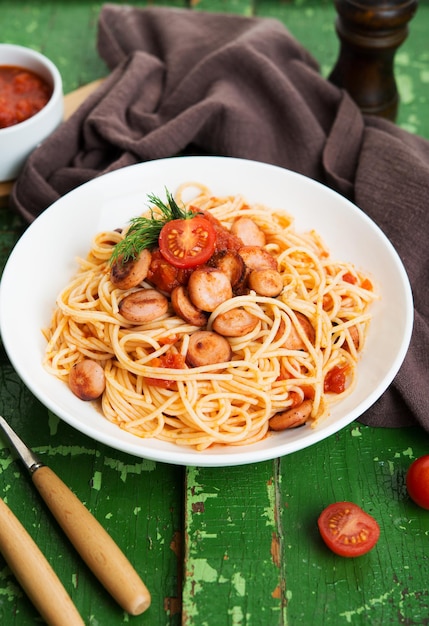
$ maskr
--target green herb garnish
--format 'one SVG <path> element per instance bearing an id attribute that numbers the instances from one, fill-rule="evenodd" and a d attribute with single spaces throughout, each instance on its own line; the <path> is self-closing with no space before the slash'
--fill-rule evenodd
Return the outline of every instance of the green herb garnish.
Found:
<path id="1" fill-rule="evenodd" d="M 171 220 L 180 219 L 189 219 L 197 215 L 193 211 L 182 208 L 177 204 L 170 192 L 166 188 L 167 203 L 165 203 L 158 197 L 152 194 L 147 195 L 149 201 L 153 206 L 150 211 L 150 217 L 144 216 L 134 218 L 130 220 L 130 226 L 123 240 L 117 243 L 114 248 L 111 256 L 110 263 L 112 264 L 119 261 L 124 264 L 128 261 L 136 259 L 144 249 L 157 247 L 159 235 L 164 225 Z M 155 214 L 154 207 L 158 209 L 159 213 Z"/>

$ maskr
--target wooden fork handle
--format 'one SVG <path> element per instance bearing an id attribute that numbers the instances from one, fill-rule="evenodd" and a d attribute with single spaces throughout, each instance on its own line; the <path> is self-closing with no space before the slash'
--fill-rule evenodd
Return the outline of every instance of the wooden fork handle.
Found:
<path id="1" fill-rule="evenodd" d="M 83 621 L 71 599 L 61 582 L 47 560 L 26 530 L 7 505 L 0 498 L 0 550 L 5 560 L 26 593 L 45 621 L 50 626 L 85 626 Z"/>

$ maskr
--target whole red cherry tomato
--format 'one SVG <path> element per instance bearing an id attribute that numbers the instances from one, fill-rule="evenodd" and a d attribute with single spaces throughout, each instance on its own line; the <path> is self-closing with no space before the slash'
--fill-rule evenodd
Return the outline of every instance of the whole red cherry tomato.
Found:
<path id="1" fill-rule="evenodd" d="M 363 555 L 369 551 L 374 547 L 378 540 L 380 532 L 379 526 L 375 519 L 365 512 L 356 504 L 349 502 L 338 502 L 330 505 L 320 514 L 318 521 L 318 525 L 320 533 L 327 546 L 335 553 L 341 556 L 348 557 L 355 557 Z"/>
<path id="2" fill-rule="evenodd" d="M 409 495 L 416 504 L 425 509 L 429 509 L 429 455 L 424 455 L 414 461 L 410 466 L 407 472 L 406 479 L 406 484 Z"/>

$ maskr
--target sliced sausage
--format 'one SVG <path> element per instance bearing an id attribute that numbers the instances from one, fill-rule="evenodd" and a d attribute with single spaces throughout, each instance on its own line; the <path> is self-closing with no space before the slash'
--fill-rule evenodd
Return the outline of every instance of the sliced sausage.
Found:
<path id="1" fill-rule="evenodd" d="M 86 359 L 74 365 L 69 374 L 69 385 L 71 390 L 76 396 L 85 401 L 91 401 L 100 397 L 104 391 L 106 384 L 104 371 L 101 365 L 97 362 L 91 359 Z"/>
<path id="2" fill-rule="evenodd" d="M 235 308 L 218 315 L 214 321 L 212 326 L 213 330 L 223 336 L 230 337 L 240 337 L 254 330 L 258 323 L 258 318 L 242 308 Z"/>
<path id="3" fill-rule="evenodd" d="M 172 306 L 177 316 L 178 316 L 185 321 L 190 324 L 201 327 L 206 325 L 207 319 L 206 315 L 198 308 L 193 304 L 188 295 L 186 288 L 183 286 L 179 286 L 174 288 L 171 294 L 171 300 Z"/>
<path id="4" fill-rule="evenodd" d="M 310 418 L 313 404 L 311 400 L 304 400 L 300 405 L 282 412 L 280 412 L 273 416 L 269 421 L 270 430 L 281 431 L 287 429 L 294 428 L 303 425 Z"/>
<path id="5" fill-rule="evenodd" d="M 146 279 L 151 261 L 151 253 L 148 249 L 144 249 L 140 254 L 137 259 L 131 259 L 124 263 L 119 259 L 112 264 L 110 274 L 110 280 L 115 287 L 125 290 L 130 289 L 138 285 Z"/>
<path id="6" fill-rule="evenodd" d="M 215 310 L 220 304 L 232 297 L 232 286 L 227 276 L 220 270 L 214 268 L 207 267 L 196 269 L 190 276 L 188 284 L 188 294 L 193 304 L 202 311 L 211 312 Z"/>
<path id="7" fill-rule="evenodd" d="M 250 270 L 273 269 L 277 270 L 278 268 L 277 260 L 267 251 L 263 248 L 258 246 L 244 246 L 238 251 L 245 264 Z"/>
<path id="8" fill-rule="evenodd" d="M 265 234 L 251 218 L 242 216 L 235 219 L 231 227 L 231 233 L 240 238 L 245 246 L 264 246 L 266 242 Z"/>
<path id="9" fill-rule="evenodd" d="M 252 270 L 248 277 L 248 284 L 249 288 L 255 291 L 259 295 L 269 297 L 275 297 L 279 295 L 283 289 L 283 280 L 281 275 L 277 270 L 271 269 L 262 269 L 260 270 Z"/>
<path id="10" fill-rule="evenodd" d="M 228 278 L 233 288 L 241 281 L 245 275 L 246 268 L 243 259 L 237 251 L 228 249 L 217 251 L 211 258 L 209 264 L 211 266 L 221 270 Z"/>
<path id="11" fill-rule="evenodd" d="M 201 330 L 193 333 L 190 337 L 186 358 L 186 363 L 192 367 L 196 367 L 226 362 L 230 361 L 232 352 L 230 345 L 227 339 L 214 332 Z"/>
<path id="12" fill-rule="evenodd" d="M 119 312 L 127 321 L 137 324 L 146 323 L 158 318 L 167 313 L 168 309 L 168 301 L 166 297 L 155 289 L 140 289 L 124 298 L 119 305 Z"/>
<path id="13" fill-rule="evenodd" d="M 281 346 L 287 349 L 294 350 L 305 350 L 306 346 L 297 331 L 294 325 L 292 323 L 289 335 Z M 310 321 L 306 316 L 299 312 L 295 312 L 298 321 L 308 338 L 310 342 L 314 344 L 315 338 L 315 331 Z M 277 335 L 277 337 L 284 333 L 285 325 L 283 321 L 281 321 Z"/>

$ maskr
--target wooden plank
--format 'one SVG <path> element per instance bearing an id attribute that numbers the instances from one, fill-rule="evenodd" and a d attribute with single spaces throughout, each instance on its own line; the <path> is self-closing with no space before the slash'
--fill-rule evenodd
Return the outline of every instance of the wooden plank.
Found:
<path id="1" fill-rule="evenodd" d="M 278 461 L 273 461 L 243 467 L 221 468 L 187 468 L 185 523 L 186 528 L 183 603 L 183 625 L 192 626 L 207 624 L 261 624 L 273 626 L 284 624 L 285 586 L 281 556 L 282 551 L 281 536 L 276 513 L 278 509 Z"/>
<path id="2" fill-rule="evenodd" d="M 79 88 L 68 94 L 64 98 L 64 119 L 67 120 L 78 108 L 102 83 L 104 79 L 97 79 Z"/>

